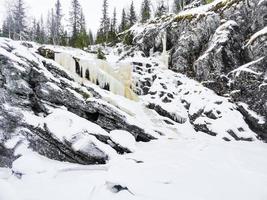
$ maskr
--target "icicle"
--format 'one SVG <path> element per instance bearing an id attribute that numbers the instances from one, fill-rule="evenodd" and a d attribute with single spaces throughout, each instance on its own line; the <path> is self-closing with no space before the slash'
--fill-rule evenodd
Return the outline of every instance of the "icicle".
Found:
<path id="1" fill-rule="evenodd" d="M 115 94 L 123 96 L 133 100 L 137 100 L 138 99 L 135 93 L 131 90 L 132 80 L 132 68 L 130 64 L 124 63 L 117 64 L 117 68 L 113 68 L 110 64 L 105 61 L 94 59 L 96 60 L 77 59 L 66 53 L 57 53 L 55 56 L 55 61 L 65 68 L 71 72 L 77 82 L 91 81 L 93 83 L 104 89 L 108 90 Z"/>

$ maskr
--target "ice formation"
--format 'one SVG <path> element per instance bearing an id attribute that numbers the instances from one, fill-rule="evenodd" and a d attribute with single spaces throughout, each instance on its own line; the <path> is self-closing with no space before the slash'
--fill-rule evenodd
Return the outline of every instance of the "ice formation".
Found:
<path id="1" fill-rule="evenodd" d="M 123 96 L 132 100 L 137 100 L 137 96 L 132 90 L 132 68 L 130 64 L 126 63 L 117 63 L 115 67 L 106 61 L 97 59 L 89 59 L 82 57 L 75 57 L 69 53 L 61 52 L 55 54 L 55 61 L 65 68 L 73 75 L 76 81 L 82 83 L 86 81 L 89 81 L 95 84 L 100 86 L 102 88 L 112 92 L 112 93 Z"/>
<path id="2" fill-rule="evenodd" d="M 163 51 L 161 56 L 161 60 L 166 68 L 168 68 L 169 60 L 169 55 L 167 51 L 167 34 L 165 31 L 163 34 L 162 41 L 163 47 Z"/>

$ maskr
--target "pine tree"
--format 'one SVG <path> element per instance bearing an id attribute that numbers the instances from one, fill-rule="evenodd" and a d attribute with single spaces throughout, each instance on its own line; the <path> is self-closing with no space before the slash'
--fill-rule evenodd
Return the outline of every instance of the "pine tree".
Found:
<path id="1" fill-rule="evenodd" d="M 51 34 L 52 20 L 51 15 L 52 15 L 50 11 L 50 9 L 47 13 L 46 22 L 45 31 L 46 39 L 45 43 L 51 44 L 52 39 L 51 38 L 52 32 Z"/>
<path id="2" fill-rule="evenodd" d="M 97 43 L 104 43 L 108 41 L 109 32 L 110 28 L 110 20 L 108 16 L 108 4 L 107 0 L 103 0 L 103 5 L 102 16 L 100 24 L 100 27 L 97 34 Z"/>
<path id="3" fill-rule="evenodd" d="M 36 41 L 37 34 L 36 36 L 37 32 L 37 20 L 34 18 L 32 22 L 32 26 L 30 27 L 29 34 L 29 39 L 32 41 Z"/>
<path id="4" fill-rule="evenodd" d="M 111 21 L 110 22 L 110 28 L 109 33 L 108 42 L 114 42 L 116 40 L 117 30 L 117 15 L 116 8 L 114 8 L 113 16 Z"/>
<path id="5" fill-rule="evenodd" d="M 54 9 L 51 9 L 50 24 L 49 31 L 50 29 L 50 43 L 54 45 L 56 45 L 56 31 L 55 27 L 56 25 L 55 16 Z"/>
<path id="6" fill-rule="evenodd" d="M 10 32 L 9 25 L 7 20 L 6 19 L 3 23 L 2 28 L 2 37 L 10 37 Z"/>
<path id="7" fill-rule="evenodd" d="M 86 24 L 85 19 L 82 8 L 81 11 L 79 19 L 79 28 L 78 32 L 79 30 L 78 36 L 75 42 L 75 45 L 73 46 L 80 48 L 87 47 L 89 44 L 89 36 L 87 35 L 86 28 Z"/>
<path id="8" fill-rule="evenodd" d="M 120 27 L 119 29 L 121 33 L 122 32 L 126 30 L 127 28 L 127 23 L 128 25 L 126 13 L 124 7 L 122 11 L 122 15 Z"/>
<path id="9" fill-rule="evenodd" d="M 113 16 L 111 24 L 112 26 L 111 25 L 112 29 L 111 31 L 115 33 L 117 32 L 117 12 L 115 7 L 114 9 Z"/>
<path id="10" fill-rule="evenodd" d="M 137 21 L 137 19 L 134 5 L 133 1 L 132 1 L 129 12 L 129 18 L 128 16 L 129 20 L 128 18 L 129 22 L 129 26 L 132 27 Z"/>
<path id="11" fill-rule="evenodd" d="M 143 0 L 141 8 L 141 22 L 144 23 L 148 21 L 151 17 L 151 4 L 150 0 Z"/>
<path id="12" fill-rule="evenodd" d="M 15 30 L 14 21 L 10 14 L 9 14 L 4 21 L 2 27 L 2 33 L 3 37 L 13 38 L 14 32 Z"/>
<path id="13" fill-rule="evenodd" d="M 72 0 L 71 4 L 70 19 L 70 24 L 72 28 L 71 32 L 71 36 L 70 45 L 73 46 L 75 45 L 77 39 L 79 34 L 80 22 L 81 8 L 80 4 L 78 0 Z"/>
<path id="14" fill-rule="evenodd" d="M 26 39 L 27 34 L 26 33 L 26 17 L 25 8 L 25 4 L 23 0 L 16 0 L 14 3 L 14 4 L 8 12 L 10 12 L 8 16 L 8 22 L 7 22 L 10 27 L 9 28 L 9 35 L 14 39 Z M 12 8 L 13 6 L 13 10 Z"/>
<path id="15" fill-rule="evenodd" d="M 60 44 L 60 37 L 62 36 L 63 32 L 63 28 L 61 23 L 63 15 L 62 12 L 61 4 L 60 0 L 57 0 L 56 4 L 55 5 L 55 14 L 54 16 L 55 20 L 54 18 L 55 25 L 54 30 L 55 28 L 54 32 L 55 44 Z"/>
<path id="16" fill-rule="evenodd" d="M 89 41 L 89 45 L 93 45 L 94 43 L 94 39 L 92 31 L 89 29 L 88 34 Z"/>
<path id="17" fill-rule="evenodd" d="M 37 22 L 35 36 L 34 41 L 38 43 L 42 44 L 41 37 L 41 31 L 40 22 Z"/>
<path id="18" fill-rule="evenodd" d="M 42 15 L 39 22 L 40 28 L 40 35 L 38 35 L 39 39 L 38 38 L 38 42 L 42 44 L 47 42 L 47 36 L 45 31 L 44 20 L 43 22 L 43 17 Z"/>

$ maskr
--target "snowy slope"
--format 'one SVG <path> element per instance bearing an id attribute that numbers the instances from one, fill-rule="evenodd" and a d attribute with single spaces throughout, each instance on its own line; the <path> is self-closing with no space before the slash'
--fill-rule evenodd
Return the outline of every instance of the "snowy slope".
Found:
<path id="1" fill-rule="evenodd" d="M 139 143 L 135 153 L 117 157 L 111 160 L 107 165 L 101 166 L 82 166 L 52 161 L 39 156 L 30 154 L 19 159 L 13 164 L 13 168 L 18 172 L 23 173 L 23 177 L 12 175 L 9 169 L 0 169 L 0 183 L 1 187 L 0 198 L 2 200 L 18 199 L 23 200 L 33 199 L 44 200 L 48 199 L 55 200 L 71 200 L 75 199 L 84 200 L 92 199 L 97 200 L 110 199 L 123 200 L 127 199 L 146 200 L 167 200 L 176 199 L 193 200 L 197 199 L 214 200 L 234 200 L 238 199 L 247 200 L 262 200 L 267 198 L 267 192 L 266 188 L 267 180 L 267 162 L 266 158 L 267 150 L 266 145 L 258 142 L 251 143 L 237 142 L 228 143 L 208 137 L 181 137 L 178 135 L 175 137 L 164 137 L 156 141 L 147 144 Z M 31 162 L 31 167 L 27 164 Z"/>

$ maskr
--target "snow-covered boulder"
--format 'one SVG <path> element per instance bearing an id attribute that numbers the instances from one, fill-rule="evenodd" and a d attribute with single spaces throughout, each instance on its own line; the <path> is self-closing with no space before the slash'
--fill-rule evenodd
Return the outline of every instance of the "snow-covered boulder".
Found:
<path id="1" fill-rule="evenodd" d="M 134 152 L 136 147 L 135 144 L 136 142 L 134 137 L 128 132 L 120 130 L 115 130 L 110 132 L 110 137 L 113 142 L 119 145 L 123 148 L 128 149 L 129 152 Z"/>

